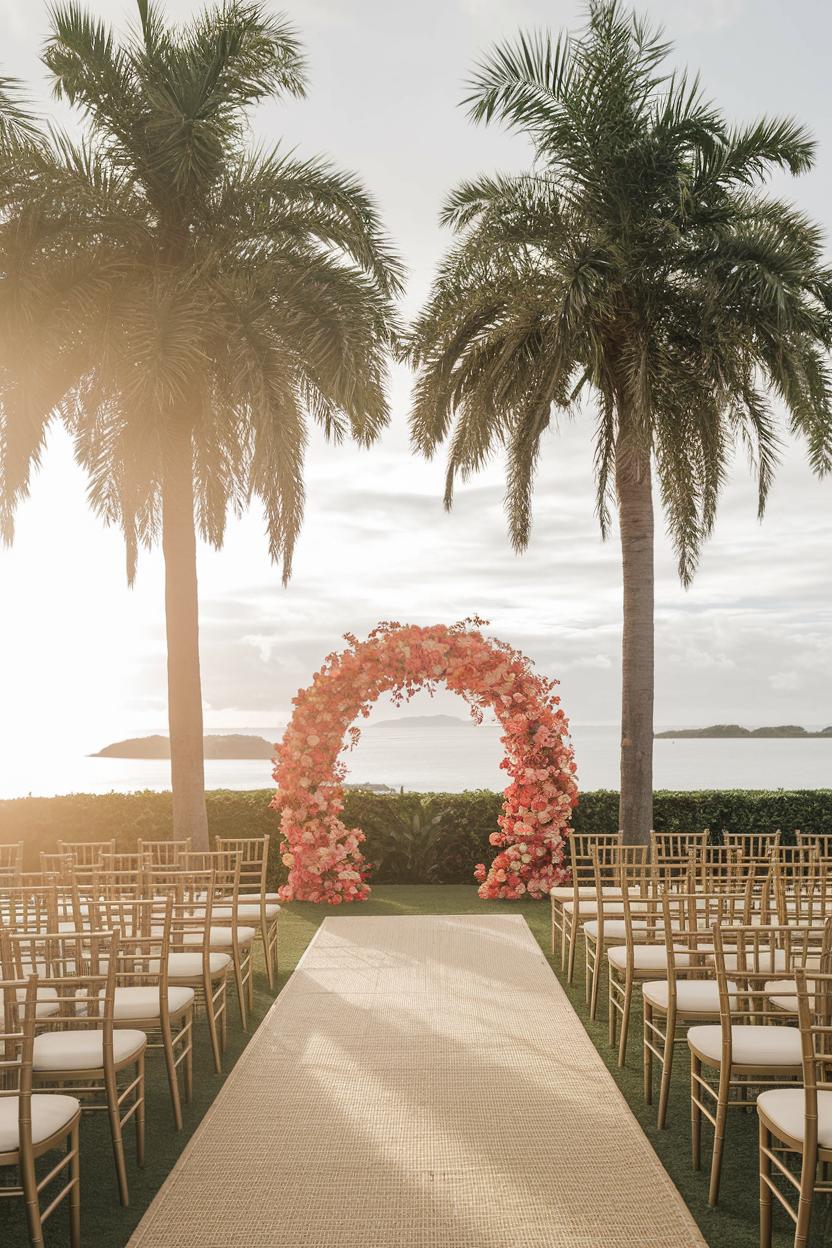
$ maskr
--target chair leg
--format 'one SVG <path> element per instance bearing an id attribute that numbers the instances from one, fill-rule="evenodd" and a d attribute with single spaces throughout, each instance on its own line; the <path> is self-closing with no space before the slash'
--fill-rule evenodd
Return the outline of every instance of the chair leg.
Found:
<path id="1" fill-rule="evenodd" d="M 652 1006 L 645 1000 L 643 1006 L 643 1092 L 646 1105 L 652 1105 L 653 1059 L 653 1054 L 651 1046 L 653 1034 L 652 1030 L 653 1014 Z"/>
<path id="2" fill-rule="evenodd" d="M 608 1017 L 608 1034 L 609 1044 L 611 1048 L 615 1048 L 617 1035 L 618 1011 L 617 1000 L 615 995 L 616 985 L 612 963 L 609 967 Z"/>
<path id="3" fill-rule="evenodd" d="M 804 1150 L 801 1157 L 800 1191 L 794 1244 L 794 1248 L 806 1248 L 808 1241 L 817 1168 L 817 1158 L 816 1151 L 808 1152 Z"/>
<path id="4" fill-rule="evenodd" d="M 272 952 L 269 940 L 269 924 L 267 918 L 261 919 L 261 938 L 263 947 L 266 970 L 269 987 L 272 990 L 274 986 L 274 970 L 272 962 Z"/>
<path id="5" fill-rule="evenodd" d="M 70 1149 L 73 1155 L 70 1164 L 70 1181 L 72 1185 L 69 1198 L 70 1232 L 70 1248 L 80 1248 L 81 1242 L 80 1197 L 80 1148 L 79 1144 L 80 1130 L 80 1118 L 73 1127 L 70 1138 Z"/>
<path id="6" fill-rule="evenodd" d="M 185 1047 L 184 1070 L 184 1078 L 185 1098 L 187 1103 L 191 1103 L 193 1098 L 193 1055 L 194 1033 L 194 1011 L 192 1006 L 187 1012 L 185 1022 L 183 1026 Z"/>
<path id="7" fill-rule="evenodd" d="M 633 978 L 629 970 L 625 978 L 623 1012 L 622 1010 L 621 1028 L 618 1055 L 618 1067 L 624 1067 L 626 1063 L 626 1055 L 632 999 L 633 985 Z"/>
<path id="8" fill-rule="evenodd" d="M 557 931 L 555 914 L 556 914 L 554 897 L 552 897 L 550 901 L 551 917 L 551 954 L 553 958 L 556 953 L 556 941 Z"/>
<path id="9" fill-rule="evenodd" d="M 728 1097 L 729 1093 L 728 1080 L 721 1069 L 717 1106 L 715 1120 L 714 1136 L 709 1191 L 709 1205 L 713 1207 L 718 1203 L 721 1175 L 721 1170 L 728 1111 Z"/>
<path id="10" fill-rule="evenodd" d="M 121 1204 L 126 1207 L 129 1205 L 129 1192 L 125 1160 L 120 1109 L 118 1101 L 118 1091 L 117 1080 L 114 1072 L 104 1071 L 105 1092 L 110 1123 L 119 1194 Z"/>
<path id="11" fill-rule="evenodd" d="M 140 1168 L 144 1168 L 145 1160 L 146 1119 L 145 1092 L 145 1056 L 143 1052 L 138 1061 L 136 1069 L 136 1076 L 138 1081 L 136 1089 L 136 1095 L 138 1099 L 138 1107 L 135 1114 L 136 1146 L 137 1163 Z"/>
<path id="12" fill-rule="evenodd" d="M 577 915 L 573 915 L 571 920 L 570 937 L 568 956 L 567 982 L 571 985 L 574 979 L 575 966 L 578 936 L 580 928 L 580 923 Z"/>
<path id="13" fill-rule="evenodd" d="M 701 1092 L 698 1079 L 701 1075 L 701 1062 L 691 1051 L 691 1144 L 693 1169 L 697 1171 L 701 1170 L 701 1137 L 702 1115 L 698 1102 Z"/>
<path id="14" fill-rule="evenodd" d="M 590 1002 L 590 1018 L 593 1022 L 596 1020 L 599 994 L 600 979 L 605 953 L 605 944 L 598 941 L 595 948 L 595 961 L 593 970 L 591 995 Z"/>
<path id="15" fill-rule="evenodd" d="M 568 945 L 567 924 L 571 924 L 571 919 L 564 907 L 561 911 L 560 949 L 561 955 L 561 973 L 565 973 L 567 962 L 567 949 Z"/>
<path id="16" fill-rule="evenodd" d="M 765 1151 L 771 1148 L 771 1134 L 766 1128 L 764 1122 L 760 1118 L 759 1127 L 759 1170 L 760 1174 L 759 1191 L 759 1200 L 760 1210 L 759 1217 L 760 1239 L 760 1248 L 771 1248 L 772 1236 L 772 1193 L 766 1180 L 771 1178 L 771 1162 Z"/>
<path id="17" fill-rule="evenodd" d="M 176 1131 L 182 1130 L 183 1121 L 177 1071 L 173 1049 L 173 1038 L 169 1018 L 165 1017 L 161 1021 L 161 1034 L 175 1126 Z"/>
<path id="18" fill-rule="evenodd" d="M 203 989 L 208 1027 L 215 1072 L 220 1075 L 222 1067 L 220 1043 L 217 1025 L 215 993 L 220 991 L 219 985 L 215 986 L 209 975 L 205 975 Z"/>
<path id="19" fill-rule="evenodd" d="M 235 947 L 232 960 L 233 965 L 235 982 L 242 1028 L 246 1032 L 248 1029 L 247 1020 L 246 997 L 245 986 L 243 980 L 240 950 Z"/>
<path id="20" fill-rule="evenodd" d="M 657 1118 L 657 1127 L 663 1130 L 666 1126 L 668 1105 L 674 1055 L 676 1022 L 675 1012 L 669 1012 L 665 1018 L 666 1028 L 662 1062 L 659 1104 Z"/>
<path id="21" fill-rule="evenodd" d="M 44 1243 L 39 1198 L 34 1160 L 30 1154 L 20 1158 L 21 1185 L 23 1190 L 29 1236 L 32 1248 L 43 1248 Z"/>

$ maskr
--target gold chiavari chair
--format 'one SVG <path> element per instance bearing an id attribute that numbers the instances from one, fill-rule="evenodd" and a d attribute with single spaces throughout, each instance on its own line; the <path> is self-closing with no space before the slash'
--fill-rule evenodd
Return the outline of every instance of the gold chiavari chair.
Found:
<path id="1" fill-rule="evenodd" d="M 821 859 L 814 847 L 792 846 L 781 846 L 778 853 L 772 857 L 772 877 L 774 892 L 774 906 L 779 924 L 811 925 L 823 920 L 832 911 L 830 890 L 832 879 L 828 863 Z"/>
<path id="2" fill-rule="evenodd" d="M 720 1019 L 719 990 L 713 967 L 713 925 L 740 925 L 748 923 L 751 892 L 746 888 L 730 892 L 722 888 L 712 894 L 698 890 L 665 892 L 662 897 L 662 928 L 664 933 L 672 933 L 672 940 L 666 941 L 666 977 L 643 983 L 643 1068 L 645 1101 L 652 1105 L 654 1061 L 660 1066 L 660 1080 L 657 1125 L 662 1130 L 666 1124 L 675 1046 L 686 1041 L 684 1029 L 692 1023 Z"/>
<path id="3" fill-rule="evenodd" d="M 217 850 L 239 854 L 240 868 L 239 903 L 236 913 L 237 921 L 257 926 L 262 947 L 269 986 L 273 989 L 278 965 L 278 923 L 281 909 L 277 893 L 268 891 L 268 862 L 270 837 L 266 835 L 259 838 L 217 838 Z M 227 907 L 219 905 L 214 908 L 214 921 L 221 924 L 231 919 L 231 913 Z"/>
<path id="4" fill-rule="evenodd" d="M 737 833 L 726 832 L 722 833 L 722 843 L 728 848 L 737 848 L 741 850 L 746 864 L 756 864 L 763 869 L 767 869 L 772 860 L 774 854 L 779 852 L 781 841 L 781 833 L 779 829 L 769 832 Z"/>
<path id="5" fill-rule="evenodd" d="M 595 875 L 595 916 L 582 922 L 585 952 L 585 997 L 590 1009 L 590 1018 L 596 1019 L 601 974 L 608 941 L 620 942 L 626 939 L 626 927 L 620 893 L 626 891 L 629 897 L 643 897 L 647 895 L 649 884 L 648 847 L 616 844 L 603 849 L 593 848 L 593 864 Z M 632 926 L 636 934 L 641 926 L 637 919 Z"/>
<path id="6" fill-rule="evenodd" d="M 632 897 L 626 893 L 622 894 L 625 938 L 624 944 L 607 946 L 609 1043 L 612 1048 L 618 1047 L 618 1066 L 625 1066 L 634 985 L 649 981 L 655 981 L 667 974 L 667 953 L 663 920 L 663 902 L 664 890 L 658 888 L 655 879 L 651 877 L 648 890 L 644 896 Z M 677 962 L 680 966 L 687 955 L 680 948 Z"/>
<path id="7" fill-rule="evenodd" d="M 753 1106 L 760 1086 L 774 1086 L 792 1083 L 802 1071 L 800 1030 L 789 1025 L 789 1016 L 772 1004 L 778 983 L 794 988 L 796 973 L 817 952 L 805 929 L 791 926 L 714 927 L 714 950 L 720 1001 L 720 1023 L 691 1026 L 687 1036 L 691 1059 L 691 1112 L 692 1158 L 695 1170 L 701 1169 L 701 1136 L 703 1116 L 714 1128 L 708 1200 L 713 1207 L 718 1202 L 728 1110 Z"/>
<path id="8" fill-rule="evenodd" d="M 248 1030 L 248 1010 L 253 1004 L 253 945 L 257 932 L 255 928 L 239 921 L 240 870 L 239 855 L 236 851 L 192 851 L 182 856 L 181 869 L 187 872 L 213 872 L 216 889 L 220 892 L 226 916 L 220 924 L 212 919 L 209 937 L 210 951 L 230 954 L 242 1027 Z M 199 933 L 193 933 L 186 938 L 186 943 L 201 944 Z"/>
<path id="9" fill-rule="evenodd" d="M 580 901 L 593 902 L 595 894 L 594 869 L 592 857 L 593 848 L 603 849 L 607 845 L 623 845 L 623 833 L 578 833 L 572 830 L 568 836 L 570 883 L 553 887 L 550 891 L 551 915 L 551 952 L 554 957 L 559 943 L 561 954 L 561 972 L 566 970 L 568 942 L 567 924 L 564 909 L 570 902 L 573 913 L 576 909 L 580 915 Z M 590 904 L 586 917 L 591 917 L 593 910 Z"/>
<path id="10" fill-rule="evenodd" d="M 91 868 L 97 866 L 101 853 L 115 854 L 115 839 L 111 838 L 100 841 L 76 842 L 59 840 L 57 844 L 57 851 L 61 855 L 70 857 L 76 866 Z"/>
<path id="11" fill-rule="evenodd" d="M 822 833 L 805 833 L 797 829 L 795 835 L 797 845 L 807 850 L 814 850 L 819 858 L 827 861 L 832 860 L 832 832 Z"/>
<path id="12" fill-rule="evenodd" d="M 117 964 L 118 933 L 91 931 L 42 935 L 6 934 L 4 956 L 16 970 L 43 966 L 38 989 L 55 989 L 59 1011 L 39 1021 L 33 1048 L 33 1087 L 58 1089 L 79 1097 L 83 1113 L 106 1112 L 109 1120 L 119 1194 L 122 1205 L 130 1203 L 123 1135 L 130 1118 L 134 1119 L 138 1165 L 144 1165 L 144 1061 L 147 1038 L 143 1031 L 133 1028 L 116 1031 L 113 1019 Z"/>
<path id="13" fill-rule="evenodd" d="M 97 865 L 98 869 L 104 872 L 112 871 L 119 872 L 133 872 L 140 875 L 145 867 L 145 858 L 140 852 L 116 852 L 114 853 L 102 853 L 99 857 Z"/>
<path id="14" fill-rule="evenodd" d="M 169 984 L 169 964 L 172 900 L 170 896 L 153 900 L 119 896 L 100 896 L 95 899 L 92 917 L 95 927 L 119 932 L 113 1012 L 114 1029 L 140 1030 L 147 1035 L 147 1050 L 161 1050 L 165 1061 L 175 1126 L 178 1131 L 183 1127 L 182 1102 L 179 1085 L 179 1067 L 183 1068 L 185 1100 L 192 1100 L 193 1078 L 193 1019 L 195 996 L 193 988 Z"/>
<path id="15" fill-rule="evenodd" d="M 49 876 L 53 881 L 59 881 L 71 887 L 74 862 L 71 855 L 59 853 L 52 853 L 41 851 L 39 855 L 40 871 L 43 875 Z"/>
<path id="16" fill-rule="evenodd" d="M 117 862 L 126 855 L 103 856 L 99 865 L 93 868 L 90 884 L 90 893 L 93 898 L 112 900 L 143 900 L 148 896 L 146 882 L 146 873 L 137 855 L 128 856 L 138 860 L 131 865 L 108 866 L 108 862 Z"/>
<path id="17" fill-rule="evenodd" d="M 204 1006 L 216 1073 L 221 1073 L 223 1052 L 227 1042 L 227 992 L 228 974 L 233 965 L 231 953 L 212 950 L 211 939 L 214 906 L 224 904 L 224 894 L 218 888 L 214 871 L 185 871 L 180 868 L 160 868 L 147 875 L 153 895 L 171 894 L 172 901 L 171 934 L 168 962 L 169 980 L 170 985 L 190 987 L 194 992 L 198 1003 Z"/>
<path id="18" fill-rule="evenodd" d="M 566 969 L 568 982 L 573 983 L 578 942 L 582 932 L 582 924 L 596 916 L 595 883 L 595 857 L 611 859 L 623 844 L 623 833 L 599 836 L 571 832 L 569 837 L 570 849 L 570 869 L 572 876 L 572 898 L 562 903 L 562 969 Z M 614 911 L 615 903 L 611 896 L 608 913 Z M 616 891 L 612 885 L 611 893 Z"/>
<path id="19" fill-rule="evenodd" d="M 818 1194 L 832 1195 L 830 1172 L 832 1165 L 832 976 L 828 959 L 820 971 L 799 968 L 796 973 L 799 1031 L 801 1039 L 803 1086 L 794 1088 L 775 1088 L 764 1091 L 756 1098 L 759 1124 L 760 1248 L 772 1248 L 772 1196 L 776 1197 L 795 1224 L 794 1248 L 807 1248 L 814 1197 Z M 788 1164 L 789 1156 L 798 1160 L 799 1171 L 796 1175 Z M 796 1207 L 787 1196 L 789 1185 L 798 1198 Z"/>
<path id="20" fill-rule="evenodd" d="M 690 884 L 703 892 L 711 893 L 723 890 L 730 892 L 744 888 L 746 873 L 744 867 L 742 851 L 738 848 L 707 843 L 698 848 L 692 847 L 690 853 Z"/>
<path id="21" fill-rule="evenodd" d="M 699 858 L 708 843 L 709 833 L 706 829 L 699 832 L 666 831 L 660 832 L 653 830 L 650 837 L 650 858 L 652 875 L 657 888 L 662 889 L 678 887 L 687 890 L 691 851 Z"/>
<path id="22" fill-rule="evenodd" d="M 0 1169 L 15 1168 L 20 1182 L 0 1185 L 0 1198 L 23 1198 L 32 1248 L 44 1248 L 43 1224 L 57 1207 L 68 1198 L 71 1248 L 81 1248 L 80 1218 L 79 1126 L 82 1107 L 77 1097 L 64 1094 L 32 1093 L 36 1004 L 40 990 L 36 975 L 25 980 L 7 979 L 3 971 L 0 993 L 3 1008 L 0 1017 Z M 38 1179 L 36 1165 L 41 1157 L 59 1148 L 62 1155 L 42 1178 Z M 41 1209 L 41 1195 L 57 1181 L 61 1183 L 59 1190 L 50 1196 L 46 1209 Z"/>
<path id="23" fill-rule="evenodd" d="M 139 840 L 137 844 L 137 851 L 143 861 L 153 868 L 175 867 L 179 865 L 183 855 L 191 851 L 191 838 L 170 840 Z"/>
<path id="24" fill-rule="evenodd" d="M 0 884 L 6 883 L 12 885 L 18 883 L 23 870 L 23 841 L 11 843 L 0 843 Z"/>

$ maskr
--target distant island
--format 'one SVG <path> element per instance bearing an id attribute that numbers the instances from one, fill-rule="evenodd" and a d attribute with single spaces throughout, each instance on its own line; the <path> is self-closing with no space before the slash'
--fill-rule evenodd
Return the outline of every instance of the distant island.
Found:
<path id="1" fill-rule="evenodd" d="M 271 759 L 274 753 L 274 745 L 262 737 L 237 734 L 204 736 L 204 758 L 209 759 L 241 760 L 246 759 Z M 144 737 L 129 739 L 110 744 L 90 756 L 99 757 L 142 759 L 170 759 L 170 744 L 168 736 L 152 735 Z"/>
<path id="2" fill-rule="evenodd" d="M 819 731 L 810 731 L 798 725 L 783 725 L 750 729 L 734 724 L 717 724 L 706 727 L 663 731 L 655 734 L 656 739 L 697 738 L 744 739 L 777 738 L 803 739 L 832 738 L 832 725 Z"/>

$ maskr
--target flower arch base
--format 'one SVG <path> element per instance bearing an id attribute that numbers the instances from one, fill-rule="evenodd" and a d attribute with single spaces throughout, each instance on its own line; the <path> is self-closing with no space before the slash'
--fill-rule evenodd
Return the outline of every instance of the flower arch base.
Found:
<path id="1" fill-rule="evenodd" d="M 360 849 L 365 834 L 342 823 L 346 766 L 341 754 L 355 745 L 361 733 L 354 720 L 367 717 L 378 696 L 389 692 L 397 705 L 424 688 L 432 694 L 441 682 L 468 701 L 473 718 L 480 723 L 486 710 L 493 710 L 501 726 L 505 754 L 501 766 L 510 776 L 497 829 L 489 837 L 498 852 L 488 868 L 482 863 L 475 870 L 481 898 L 540 898 L 568 876 L 563 867 L 564 841 L 572 810 L 577 804 L 577 786 L 567 721 L 555 692 L 556 682 L 536 673 L 530 661 L 510 645 L 482 635 L 483 620 L 473 619 L 454 625 L 413 626 L 390 623 L 380 624 L 363 642 L 347 634 L 348 648 L 330 655 L 309 686 L 295 695 L 293 715 L 276 753 L 274 775 L 279 790 L 271 805 L 280 813 L 281 853 L 290 874 L 280 893 L 282 899 L 342 904 L 367 899 L 369 868 Z"/>

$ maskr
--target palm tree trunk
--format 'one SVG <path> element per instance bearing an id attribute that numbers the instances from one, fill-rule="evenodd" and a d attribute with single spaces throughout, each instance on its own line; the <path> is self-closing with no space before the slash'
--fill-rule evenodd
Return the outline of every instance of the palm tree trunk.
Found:
<path id="1" fill-rule="evenodd" d="M 622 702 L 619 826 L 623 830 L 626 842 L 640 844 L 648 843 L 652 826 L 653 810 L 654 606 L 654 524 L 650 460 L 623 447 L 620 437 L 616 455 L 616 485 L 619 509 L 623 578 Z"/>
<path id="2" fill-rule="evenodd" d="M 208 849 L 208 831 L 204 789 L 203 724 L 198 638 L 198 601 L 191 436 L 187 428 L 177 427 L 171 431 L 162 490 L 162 541 L 165 566 L 165 594 L 169 723 L 173 801 L 173 835 L 177 838 L 191 837 L 195 849 Z"/>

